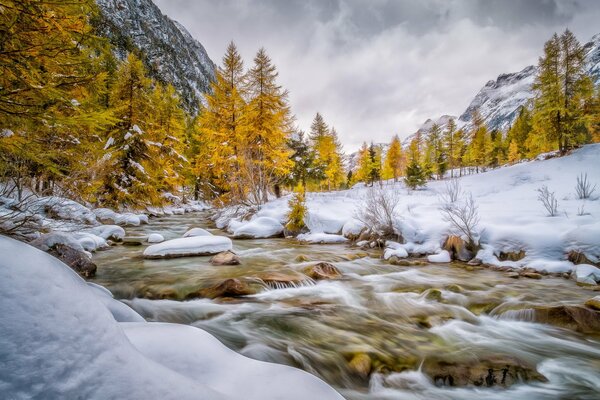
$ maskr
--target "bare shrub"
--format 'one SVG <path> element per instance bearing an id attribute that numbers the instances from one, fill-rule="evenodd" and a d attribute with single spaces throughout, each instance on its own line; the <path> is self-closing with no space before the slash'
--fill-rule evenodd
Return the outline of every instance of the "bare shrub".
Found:
<path id="1" fill-rule="evenodd" d="M 590 215 L 590 213 L 586 212 L 585 207 L 585 202 L 584 200 L 578 208 L 577 212 L 577 216 L 581 216 Z"/>
<path id="2" fill-rule="evenodd" d="M 581 173 L 577 178 L 576 188 L 576 192 L 579 199 L 583 200 L 590 199 L 596 188 L 596 184 L 592 186 L 592 183 L 588 179 L 587 173 Z"/>
<path id="3" fill-rule="evenodd" d="M 396 235 L 394 228 L 394 218 L 400 202 L 400 195 L 398 191 L 394 190 L 386 190 L 380 187 L 374 187 L 369 189 L 361 207 L 356 214 L 356 218 L 362 222 L 372 231 L 384 237 L 390 237 Z"/>
<path id="4" fill-rule="evenodd" d="M 556 216 L 558 213 L 558 200 L 557 200 L 554 192 L 550 192 L 547 186 L 545 185 L 535 191 L 539 192 L 538 193 L 538 199 L 543 205 L 548 212 L 550 216 Z"/>
<path id="5" fill-rule="evenodd" d="M 459 179 L 453 178 L 446 182 L 444 190 L 439 194 L 441 204 L 455 203 L 463 194 Z"/>
<path id="6" fill-rule="evenodd" d="M 440 208 L 441 213 L 444 220 L 451 223 L 454 230 L 467 238 L 467 245 L 471 250 L 475 250 L 477 247 L 477 229 L 480 219 L 479 220 L 478 208 L 471 193 L 465 196 L 463 201 L 447 202 L 443 204 Z"/>

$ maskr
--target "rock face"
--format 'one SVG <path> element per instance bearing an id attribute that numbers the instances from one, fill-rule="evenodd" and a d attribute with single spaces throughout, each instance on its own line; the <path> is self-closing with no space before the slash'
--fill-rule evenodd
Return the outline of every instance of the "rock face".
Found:
<path id="1" fill-rule="evenodd" d="M 86 253 L 63 244 L 57 244 L 48 250 L 47 252 L 67 265 L 81 276 L 85 278 L 89 278 L 94 277 L 97 269 L 97 267 L 91 260 Z"/>
<path id="2" fill-rule="evenodd" d="M 323 280 L 336 279 L 341 277 L 342 275 L 340 271 L 333 264 L 325 262 L 320 262 L 320 263 L 310 266 L 304 269 L 304 273 L 311 278 L 315 280 Z"/>
<path id="3" fill-rule="evenodd" d="M 241 264 L 241 260 L 236 254 L 231 251 L 226 251 L 217 254 L 210 259 L 210 263 L 215 266 L 228 265 L 237 265 Z"/>
<path id="4" fill-rule="evenodd" d="M 188 111 L 196 112 L 203 93 L 207 92 L 211 81 L 214 77 L 215 66 L 200 43 L 192 37 L 183 26 L 164 15 L 156 5 L 150 0 L 97 0 L 102 15 L 95 24 L 100 34 L 108 38 L 111 43 L 116 47 L 116 56 L 123 60 L 130 51 L 137 50 L 143 55 L 143 60 L 152 77 L 161 82 L 171 83 L 180 93 Z"/>

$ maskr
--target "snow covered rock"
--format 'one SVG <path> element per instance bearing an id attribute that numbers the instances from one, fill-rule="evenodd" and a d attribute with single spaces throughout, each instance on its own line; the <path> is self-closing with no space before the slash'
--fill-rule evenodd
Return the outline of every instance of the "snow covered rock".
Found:
<path id="1" fill-rule="evenodd" d="M 89 232 L 101 237 L 106 240 L 118 241 L 122 241 L 125 236 L 125 230 L 121 227 L 117 225 L 99 225 L 101 226 L 94 227 L 88 230 Z"/>
<path id="2" fill-rule="evenodd" d="M 346 222 L 343 226 L 342 231 L 342 235 L 348 239 L 352 240 L 356 240 L 367 227 L 363 222 L 353 218 Z"/>
<path id="3" fill-rule="evenodd" d="M 68 221 L 78 222 L 92 225 L 97 223 L 96 217 L 93 211 L 79 203 L 68 199 L 51 196 L 47 197 L 39 198 L 36 202 L 44 206 L 44 211 L 50 218 Z"/>
<path id="4" fill-rule="evenodd" d="M 235 228 L 233 234 L 235 238 L 267 238 L 276 237 L 282 235 L 284 227 L 278 220 L 268 217 L 259 217 L 247 222 L 243 223 Z"/>
<path id="5" fill-rule="evenodd" d="M 88 285 L 64 264 L 31 246 L 0 236 L 0 307 L 3 319 L 0 329 L 0 384 L 3 398 L 18 399 L 40 398 L 49 399 L 142 399 L 189 400 L 201 398 L 207 400 L 230 400 L 237 399 L 262 400 L 277 399 L 302 400 L 306 399 L 343 400 L 338 393 L 316 377 L 291 367 L 252 360 L 230 350 L 209 334 L 192 326 L 138 322 L 118 323 L 116 319 L 140 321 L 132 311 L 110 309 L 104 304 L 112 299 L 103 288 Z"/>
<path id="6" fill-rule="evenodd" d="M 165 239 L 164 238 L 161 234 L 157 233 L 152 233 L 148 236 L 147 241 L 149 243 L 153 243 L 151 244 L 164 242 Z"/>
<path id="7" fill-rule="evenodd" d="M 586 264 L 581 264 L 576 266 L 575 271 L 575 278 L 578 283 L 581 283 L 593 285 L 600 283 L 600 269 L 592 265 Z"/>
<path id="8" fill-rule="evenodd" d="M 297 236 L 297 240 L 304 242 L 318 244 L 331 244 L 344 243 L 348 241 L 346 237 L 339 235 L 324 233 L 309 233 L 303 234 Z"/>
<path id="9" fill-rule="evenodd" d="M 404 247 L 398 247 L 394 248 L 388 247 L 385 250 L 384 255 L 384 259 L 387 260 L 391 259 L 392 257 L 403 258 L 407 258 L 409 255 L 407 251 Z"/>
<path id="10" fill-rule="evenodd" d="M 152 245 L 146 248 L 143 253 L 145 258 L 168 258 L 192 256 L 212 255 L 232 249 L 232 242 L 229 238 L 222 236 L 199 236 L 193 237 L 173 239 L 157 244 Z"/>
<path id="11" fill-rule="evenodd" d="M 213 236 L 213 234 L 206 230 L 202 228 L 192 228 L 187 231 L 183 236 L 184 238 L 187 237 L 207 236 Z"/>
<path id="12" fill-rule="evenodd" d="M 434 255 L 429 255 L 427 258 L 429 262 L 434 263 L 447 263 L 451 262 L 451 258 L 450 253 L 446 250 L 444 250 L 439 253 Z"/>

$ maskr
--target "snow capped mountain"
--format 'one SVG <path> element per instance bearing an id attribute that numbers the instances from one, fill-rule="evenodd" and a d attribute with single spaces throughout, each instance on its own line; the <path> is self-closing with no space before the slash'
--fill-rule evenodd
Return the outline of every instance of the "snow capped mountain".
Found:
<path id="1" fill-rule="evenodd" d="M 186 29 L 180 24 L 163 15 L 159 8 L 150 0 L 96 0 L 103 16 L 97 24 L 100 33 L 108 38 L 115 47 L 117 56 L 122 59 L 126 57 L 127 53 L 137 49 L 142 55 L 143 60 L 152 77 L 159 81 L 172 84 L 179 91 L 188 110 L 196 111 L 203 93 L 209 89 L 209 85 L 214 76 L 215 65 L 209 57 L 201 43 L 194 39 Z"/>
<path id="2" fill-rule="evenodd" d="M 427 119 L 420 127 L 416 132 L 412 134 L 405 138 L 402 142 L 402 148 L 408 148 L 412 140 L 415 136 L 419 134 L 424 135 L 428 133 L 434 124 L 438 125 L 442 131 L 445 130 L 450 120 L 453 119 L 456 121 L 457 117 L 448 115 L 444 115 L 435 120 L 431 119 Z"/>
<path id="3" fill-rule="evenodd" d="M 528 66 L 519 72 L 501 75 L 495 80 L 489 81 L 479 92 L 457 122 L 458 126 L 468 129 L 472 127 L 472 118 L 475 111 L 479 111 L 489 129 L 497 129 L 505 132 L 513 123 L 518 115 L 519 109 L 535 96 L 532 88 L 537 72 L 537 66 Z M 597 86 L 600 84 L 600 34 L 596 34 L 584 47 L 586 58 L 586 69 L 593 78 Z"/>

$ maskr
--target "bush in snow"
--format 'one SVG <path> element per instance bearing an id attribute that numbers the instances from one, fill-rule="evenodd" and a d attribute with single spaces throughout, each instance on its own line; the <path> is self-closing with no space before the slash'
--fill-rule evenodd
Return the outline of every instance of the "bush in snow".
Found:
<path id="1" fill-rule="evenodd" d="M 479 223 L 479 219 L 478 208 L 472 195 L 469 192 L 468 196 L 464 196 L 464 200 L 462 201 L 449 202 L 442 205 L 440 209 L 442 216 L 445 221 L 450 222 L 454 230 L 467 238 L 467 246 L 472 252 L 478 247 L 477 234 L 477 227 Z"/>
<path id="2" fill-rule="evenodd" d="M 440 194 L 440 200 L 442 204 L 446 204 L 453 203 L 457 202 L 463 193 L 462 194 L 462 189 L 460 183 L 460 179 L 454 178 L 446 182 L 444 190 Z"/>
<path id="3" fill-rule="evenodd" d="M 286 230 L 292 234 L 296 234 L 300 233 L 305 230 L 306 230 L 305 219 L 307 213 L 307 209 L 305 203 L 305 197 L 304 193 L 302 189 L 298 189 L 290 200 L 288 204 L 290 210 L 287 216 L 287 222 L 285 226 Z"/>
<path id="4" fill-rule="evenodd" d="M 393 190 L 386 190 L 380 187 L 374 187 L 369 189 L 361 207 L 357 213 L 356 218 L 364 224 L 369 229 L 384 237 L 393 237 L 397 236 L 394 227 L 394 222 L 395 214 L 400 202 L 400 196 L 398 191 Z"/>
<path id="5" fill-rule="evenodd" d="M 558 212 L 558 201 L 555 196 L 555 192 L 550 192 L 547 186 L 545 185 L 537 189 L 538 195 L 538 199 L 543 205 L 548 212 L 550 216 L 556 216 Z"/>
<path id="6" fill-rule="evenodd" d="M 577 195 L 580 200 L 590 199 L 596 188 L 596 185 L 592 185 L 590 181 L 588 181 L 587 173 L 583 174 L 583 173 L 577 177 L 576 190 Z"/>

